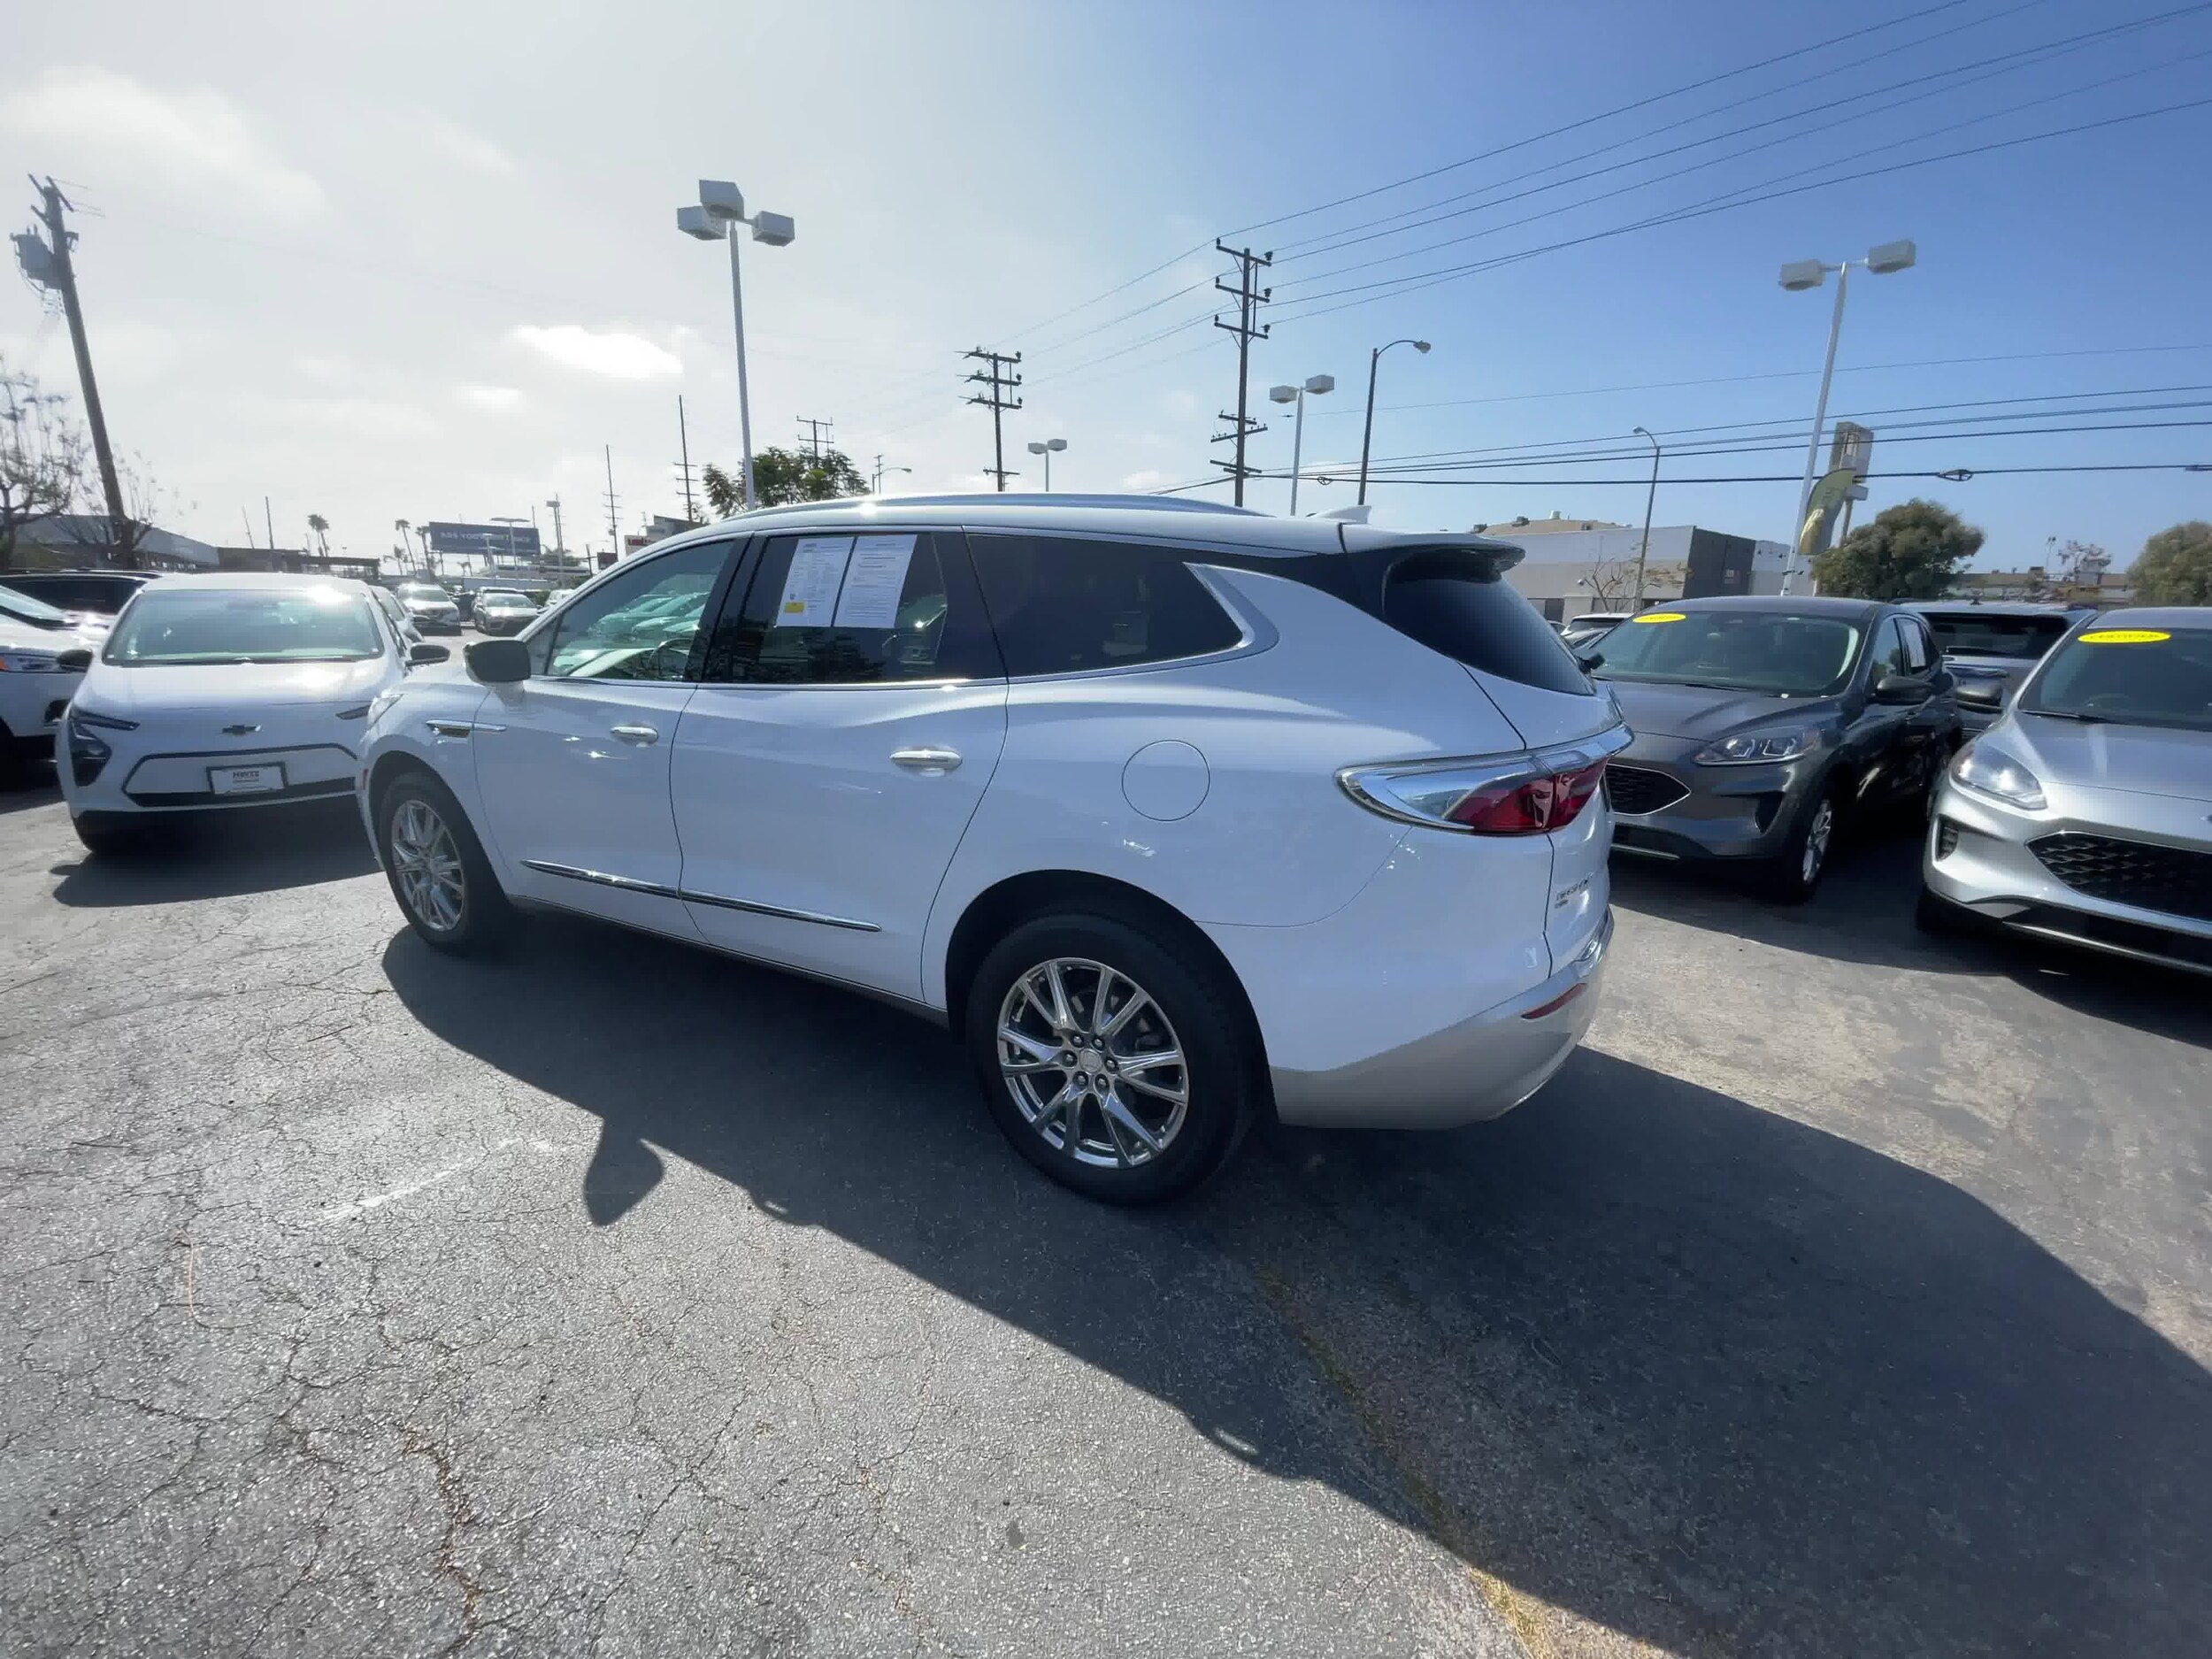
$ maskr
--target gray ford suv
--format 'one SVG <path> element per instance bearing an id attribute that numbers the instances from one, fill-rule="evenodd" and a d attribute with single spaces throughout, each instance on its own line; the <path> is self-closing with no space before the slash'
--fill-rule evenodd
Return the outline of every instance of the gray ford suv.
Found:
<path id="1" fill-rule="evenodd" d="M 1809 898 L 1821 879 L 1838 826 L 1878 807 L 1923 800 L 1962 738 L 1953 683 L 1921 618 L 1903 608 L 1861 599 L 1745 597 L 1678 601 L 1645 611 L 1614 630 L 1586 659 L 1611 690 L 1636 738 L 1608 771 L 1605 786 L 1617 816 L 1615 850 L 1668 860 L 1723 863 L 1755 872 L 1773 896 L 1791 903 Z"/>

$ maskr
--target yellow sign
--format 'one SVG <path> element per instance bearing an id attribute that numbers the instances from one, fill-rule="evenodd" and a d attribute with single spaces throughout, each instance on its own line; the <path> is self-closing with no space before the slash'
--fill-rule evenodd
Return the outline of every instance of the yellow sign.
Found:
<path id="1" fill-rule="evenodd" d="M 1672 623 L 1686 619 L 1686 614 L 1678 612 L 1656 612 L 1636 616 L 1632 619 L 1635 623 L 1647 624 Z"/>
<path id="2" fill-rule="evenodd" d="M 2089 632 L 2079 636 L 2080 642 L 2096 644 L 2129 644 L 2167 641 L 2172 637 L 2169 632 L 2148 629 L 2107 629 Z"/>

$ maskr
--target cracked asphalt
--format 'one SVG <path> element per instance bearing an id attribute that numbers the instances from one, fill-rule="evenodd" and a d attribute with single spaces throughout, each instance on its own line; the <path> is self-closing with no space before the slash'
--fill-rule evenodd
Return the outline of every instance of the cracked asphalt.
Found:
<path id="1" fill-rule="evenodd" d="M 2212 1027 L 2206 985 L 2055 954 L 1921 941 L 1910 929 L 1911 845 L 1865 847 L 1798 913 L 1641 867 L 1617 870 L 1617 956 L 1589 1045 L 1542 1094 L 1500 1124 L 1440 1135 L 1267 1133 L 1196 1200 L 1136 1216 L 1092 1207 L 1046 1184 L 1001 1145 L 949 1040 L 872 1002 L 575 919 L 537 918 L 503 963 L 449 962 L 408 935 L 349 815 L 237 822 L 127 864 L 84 863 L 51 789 L 0 797 L 0 1650 L 12 1655 L 2200 1655 L 2212 1625 Z"/>

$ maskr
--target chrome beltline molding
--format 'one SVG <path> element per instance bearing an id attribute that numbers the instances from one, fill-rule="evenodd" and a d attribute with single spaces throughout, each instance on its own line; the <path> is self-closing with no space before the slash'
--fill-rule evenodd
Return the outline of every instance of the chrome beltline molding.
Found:
<path id="1" fill-rule="evenodd" d="M 868 933 L 880 932 L 879 926 L 874 923 L 680 888 L 629 877 L 542 860 L 523 860 L 525 867 L 544 873 L 612 887 L 616 889 L 760 915 Z"/>

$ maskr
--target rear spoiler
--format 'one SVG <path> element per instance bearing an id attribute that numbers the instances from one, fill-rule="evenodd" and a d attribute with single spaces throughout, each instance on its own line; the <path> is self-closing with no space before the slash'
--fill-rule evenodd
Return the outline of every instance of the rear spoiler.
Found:
<path id="1" fill-rule="evenodd" d="M 1338 526 L 1339 540 L 1345 552 L 1355 555 L 1400 555 L 1432 552 L 1460 552 L 1480 559 L 1494 574 L 1500 574 L 1523 561 L 1526 554 L 1523 547 L 1471 533 L 1414 533 L 1393 531 L 1361 524 L 1341 523 Z"/>

